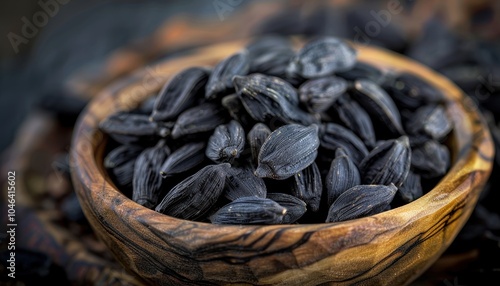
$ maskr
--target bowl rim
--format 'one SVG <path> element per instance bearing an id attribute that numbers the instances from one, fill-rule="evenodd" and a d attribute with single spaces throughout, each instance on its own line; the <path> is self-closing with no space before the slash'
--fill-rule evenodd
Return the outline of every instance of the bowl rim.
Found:
<path id="1" fill-rule="evenodd" d="M 465 200 L 471 200 L 460 206 L 460 212 L 468 218 L 491 171 L 494 152 L 492 140 L 485 122 L 473 101 L 453 83 L 442 75 L 406 57 L 381 48 L 355 44 L 360 60 L 384 69 L 390 66 L 395 70 L 408 72 L 420 76 L 445 94 L 445 104 L 455 129 L 452 133 L 455 151 L 451 153 L 453 162 L 448 172 L 434 188 L 415 201 L 375 215 L 342 222 L 286 225 L 216 225 L 205 222 L 189 221 L 168 216 L 146 208 L 137 204 L 117 190 L 113 184 L 104 177 L 104 170 L 101 163 L 97 162 L 97 157 L 102 159 L 103 145 L 106 141 L 102 133 L 97 127 L 100 119 L 116 110 L 132 107 L 146 98 L 146 93 L 133 97 L 131 88 L 143 79 L 148 72 L 148 66 L 127 77 L 114 82 L 99 93 L 89 104 L 79 117 L 73 133 L 70 152 L 72 177 L 74 184 L 82 186 L 75 189 L 86 216 L 100 218 L 100 224 L 104 223 L 102 214 L 111 215 L 122 220 L 146 225 L 159 236 L 171 227 L 179 227 L 187 223 L 201 230 L 229 236 L 247 231 L 263 233 L 286 228 L 297 235 L 314 232 L 321 236 L 328 236 L 369 226 L 383 232 L 390 232 L 397 228 L 408 228 L 418 220 L 426 218 L 443 208 L 456 207 L 451 204 Z M 162 68 L 161 77 L 166 79 L 184 68 L 196 65 L 210 65 L 210 61 L 221 59 L 242 48 L 250 40 L 237 40 L 204 47 L 196 54 L 189 53 L 178 58 L 164 60 L 155 65 Z M 445 247 L 437 253 L 442 253 L 453 240 L 467 219 L 461 219 L 458 230 L 450 232 L 443 243 Z M 118 208 L 110 208 L 107 204 L 115 204 L 127 206 L 128 211 Z M 196 241 L 192 246 L 194 250 L 203 245 L 203 241 Z"/>

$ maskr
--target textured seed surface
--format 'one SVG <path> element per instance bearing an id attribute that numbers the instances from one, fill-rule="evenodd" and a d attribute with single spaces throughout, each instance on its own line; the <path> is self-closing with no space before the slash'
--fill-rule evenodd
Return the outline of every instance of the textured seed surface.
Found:
<path id="1" fill-rule="evenodd" d="M 137 158 L 134 166 L 133 185 L 133 191 L 132 200 L 146 207 L 151 209 L 155 207 L 158 201 L 162 186 L 163 181 L 160 172 L 160 168 L 164 161 L 171 152 L 162 139 L 156 146 L 144 150 Z"/>
<path id="2" fill-rule="evenodd" d="M 248 133 L 247 137 L 248 143 L 250 146 L 250 152 L 252 152 L 252 163 L 253 161 L 257 167 L 259 156 L 260 149 L 266 140 L 269 135 L 271 135 L 271 130 L 267 125 L 260 123 L 256 123 Z"/>
<path id="3" fill-rule="evenodd" d="M 205 158 L 205 148 L 206 144 L 203 142 L 195 142 L 191 143 L 188 143 L 182 146 L 171 153 L 167 158 L 162 165 L 160 169 L 160 174 L 165 178 L 188 171 L 197 166 L 203 162 Z"/>
<path id="4" fill-rule="evenodd" d="M 405 181 L 399 189 L 396 195 L 404 202 L 408 203 L 413 201 L 417 199 L 423 195 L 423 191 L 421 183 L 421 179 L 420 175 L 417 174 L 410 170 L 407 177 Z"/>
<path id="5" fill-rule="evenodd" d="M 214 214 L 210 217 L 210 221 L 215 224 L 232 224 L 236 225 L 257 224 L 277 224 L 282 223 L 284 215 L 286 214 L 287 210 L 276 202 L 269 199 L 252 196 L 250 197 L 242 197 L 222 207 Z"/>
<path id="6" fill-rule="evenodd" d="M 329 123 L 321 125 L 321 136 L 320 134 L 321 146 L 324 148 L 334 152 L 339 148 L 343 148 L 346 153 L 350 156 L 356 165 L 359 165 L 362 160 L 368 155 L 368 150 L 363 142 L 353 132 L 346 128 L 340 125 L 333 123 Z"/>
<path id="7" fill-rule="evenodd" d="M 346 127 L 352 131 L 364 142 L 367 147 L 372 147 L 375 145 L 376 137 L 375 132 L 372 121 L 369 115 L 364 108 L 360 106 L 357 102 L 353 100 L 349 97 L 341 97 L 335 103 L 333 107 L 334 111 L 338 114 L 339 118 Z"/>
<path id="8" fill-rule="evenodd" d="M 299 87 L 300 100 L 307 108 L 311 113 L 320 113 L 325 111 L 332 106 L 337 99 L 346 92 L 348 85 L 347 81 L 338 77 L 331 76 L 322 78 L 308 80 Z"/>
<path id="9" fill-rule="evenodd" d="M 149 116 L 142 114 L 137 114 L 120 111 L 109 116 L 100 122 L 99 126 L 101 130 L 109 135 L 118 142 L 124 144 L 129 144 L 138 143 L 142 141 L 151 141 L 160 136 L 165 136 L 170 133 L 167 127 L 163 124 L 150 121 Z"/>
<path id="10" fill-rule="evenodd" d="M 385 124 L 384 127 L 394 134 L 401 135 L 405 133 L 402 126 L 401 117 L 399 110 L 392 99 L 380 86 L 369 80 L 360 79 L 355 81 L 354 86 L 355 91 L 352 94 L 359 104 L 363 106 L 367 112 L 368 112 L 372 115 L 374 120 L 379 120 L 381 124 Z"/>
<path id="11" fill-rule="evenodd" d="M 346 152 L 342 148 L 338 148 L 335 154 L 335 158 L 332 162 L 328 173 L 325 179 L 325 183 L 327 198 L 327 202 L 329 206 L 344 192 L 353 187 L 361 184 L 361 180 L 360 175 L 358 169 Z"/>
<path id="12" fill-rule="evenodd" d="M 276 202 L 287 210 L 285 215 L 284 215 L 282 223 L 285 224 L 291 224 L 296 222 L 304 215 L 307 210 L 306 203 L 302 200 L 292 195 L 287 194 L 283 193 L 268 193 L 267 198 L 272 200 Z"/>
<path id="13" fill-rule="evenodd" d="M 234 91 L 232 80 L 234 76 L 241 75 L 246 75 L 249 70 L 249 60 L 247 51 L 242 51 L 231 56 L 225 59 L 216 65 L 213 70 L 210 76 L 206 85 L 205 97 L 208 99 L 213 99 L 218 97 L 221 95 L 226 95 Z"/>
<path id="14" fill-rule="evenodd" d="M 327 222 L 339 222 L 376 214 L 385 210 L 390 204 L 394 197 L 397 190 L 397 187 L 392 184 L 388 186 L 382 185 L 359 185 L 351 188 L 339 196 L 330 207 L 326 221 Z"/>
<path id="15" fill-rule="evenodd" d="M 286 73 L 287 66 L 291 59 L 295 54 L 294 50 L 293 50 L 289 39 L 278 36 L 268 36 L 257 39 L 246 46 L 246 48 L 250 61 L 249 73 L 264 73 L 268 75 L 283 77 Z"/>
<path id="16" fill-rule="evenodd" d="M 253 119 L 260 122 L 267 122 L 274 118 L 286 123 L 296 123 L 308 125 L 317 121 L 312 115 L 302 110 L 297 106 L 298 102 L 298 96 L 296 90 L 288 83 L 280 78 L 258 74 L 254 74 L 244 77 L 235 77 L 234 82 L 236 89 L 245 108 Z"/>
<path id="17" fill-rule="evenodd" d="M 288 73 L 296 73 L 306 78 L 320 77 L 333 74 L 335 72 L 345 71 L 350 69 L 355 65 L 357 58 L 357 52 L 350 46 L 346 43 L 338 39 L 330 37 L 323 37 L 323 38 L 309 42 L 300 50 L 290 63 L 288 67 Z"/>
<path id="18" fill-rule="evenodd" d="M 319 210 L 323 189 L 323 186 L 320 172 L 318 167 L 316 163 L 312 163 L 312 164 L 303 170 L 294 175 L 294 181 L 290 190 L 292 195 L 300 199 L 306 203 L 308 207 L 311 211 L 316 212 Z"/>
<path id="19" fill-rule="evenodd" d="M 218 126 L 208 141 L 208 144 L 206 150 L 206 156 L 213 161 L 217 163 L 222 163 L 226 162 L 231 163 L 240 156 L 240 154 L 243 150 L 245 142 L 245 133 L 241 125 L 236 121 L 232 120 L 227 124 Z"/>
<path id="20" fill-rule="evenodd" d="M 258 166 L 255 172 L 256 176 L 276 179 L 280 180 L 288 178 L 306 168 L 313 163 L 317 156 L 319 144 L 318 133 L 318 125 L 312 125 L 308 127 L 296 124 L 290 124 L 280 127 L 271 133 L 262 146 L 258 158 Z"/>
<path id="21" fill-rule="evenodd" d="M 253 174 L 253 170 L 249 167 L 239 168 L 234 167 L 229 169 L 227 178 L 226 179 L 226 185 L 224 193 L 224 196 L 228 199 L 233 201 L 241 197 L 257 196 L 258 197 L 265 198 L 267 193 L 266 185 L 263 179 L 258 177 Z"/>
<path id="22" fill-rule="evenodd" d="M 193 67 L 184 70 L 177 74 L 168 82 L 164 86 L 156 98 L 151 116 L 152 119 L 156 121 L 162 121 L 174 119 L 176 117 L 184 110 L 194 105 L 198 99 L 203 98 L 203 94 L 210 72 L 208 69 L 199 67 Z"/>
<path id="23" fill-rule="evenodd" d="M 427 82 L 412 74 L 408 73 L 403 73 L 396 76 L 393 80 L 389 80 L 384 83 L 383 86 L 391 95 L 395 102 L 403 108 L 415 109 L 426 104 L 442 102 L 444 97 L 438 90 Z"/>
<path id="24" fill-rule="evenodd" d="M 421 146 L 412 149 L 413 155 L 411 158 L 411 165 L 417 173 L 421 175 L 426 178 L 433 178 L 441 176 L 445 174 L 450 165 L 450 156 L 449 151 L 445 146 L 434 140 L 430 140 Z"/>
<path id="25" fill-rule="evenodd" d="M 211 103 L 205 103 L 186 110 L 180 114 L 172 130 L 172 137 L 176 139 L 183 136 L 212 131 L 218 126 L 225 123 L 227 120 L 226 112 L 224 108 L 218 105 Z"/>
<path id="26" fill-rule="evenodd" d="M 407 135 L 399 138 L 385 141 L 372 150 L 365 159 L 361 162 L 360 167 L 362 182 L 365 184 L 371 184 L 388 185 L 393 184 L 397 187 L 402 185 L 410 169 L 412 154 Z"/>
<path id="27" fill-rule="evenodd" d="M 405 125 L 406 130 L 411 134 L 418 135 L 425 135 L 432 139 L 439 140 L 443 139 L 452 129 L 452 125 L 446 114 L 445 110 L 442 106 L 438 105 L 429 105 L 422 107 L 418 108 L 415 112 L 410 118 Z"/>
<path id="28" fill-rule="evenodd" d="M 199 171 L 185 179 L 169 191 L 155 209 L 158 212 L 179 218 L 191 220 L 196 220 L 202 218 L 210 209 L 221 195 L 223 191 L 228 170 L 231 167 L 229 163 L 214 165 L 208 165 Z"/>
<path id="29" fill-rule="evenodd" d="M 122 190 L 127 190 L 132 189 L 132 185 L 134 170 L 135 161 L 139 155 L 144 149 L 143 147 L 131 145 L 120 145 L 108 153 L 104 159 L 104 167 L 110 172 L 112 177 L 118 185 Z"/>

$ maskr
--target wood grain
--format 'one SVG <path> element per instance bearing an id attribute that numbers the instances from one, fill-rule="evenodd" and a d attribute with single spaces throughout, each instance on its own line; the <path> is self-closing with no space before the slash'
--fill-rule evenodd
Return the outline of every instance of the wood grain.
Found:
<path id="1" fill-rule="evenodd" d="M 237 41 L 205 47 L 190 55 L 160 63 L 154 68 L 163 79 L 147 81 L 147 71 L 140 71 L 131 77 L 108 87 L 92 102 L 77 124 L 73 137 L 71 155 L 73 170 L 72 177 L 85 214 L 96 232 L 127 270 L 154 285 L 316 285 L 325 283 L 339 285 L 406 285 L 423 273 L 448 247 L 469 217 L 491 171 L 494 149 L 485 123 L 471 100 L 452 83 L 442 76 L 413 61 L 390 52 L 358 45 L 360 60 L 385 68 L 412 72 L 432 83 L 446 95 L 446 107 L 455 127 L 451 142 L 453 165 L 450 171 L 436 187 L 418 200 L 404 206 L 372 216 L 340 223 L 296 225 L 250 226 L 222 226 L 182 220 L 160 214 L 134 203 L 118 191 L 104 172 L 102 162 L 106 138 L 97 128 L 98 122 L 108 115 L 120 109 L 130 109 L 159 89 L 166 79 L 184 68 L 195 65 L 212 65 L 241 48 L 246 41 Z"/>

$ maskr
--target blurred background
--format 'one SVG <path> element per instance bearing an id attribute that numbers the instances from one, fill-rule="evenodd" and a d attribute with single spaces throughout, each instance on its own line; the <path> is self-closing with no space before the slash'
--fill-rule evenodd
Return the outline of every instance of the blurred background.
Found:
<path id="1" fill-rule="evenodd" d="M 148 66 L 157 61 L 178 55 L 207 44 L 268 34 L 301 35 L 308 37 L 327 35 L 342 37 L 363 44 L 379 46 L 410 57 L 446 75 L 474 99 L 483 113 L 498 147 L 500 135 L 498 122 L 500 115 L 500 0 L 386 0 L 382 1 L 342 0 L 271 0 L 145 1 L 123 0 L 41 0 L 37 1 L 1 1 L 0 6 L 0 122 L 1 126 L 0 145 L 3 166 L 16 167 L 23 176 L 26 209 L 24 217 L 31 228 L 20 242 L 26 251 L 23 269 L 26 284 L 43 279 L 71 284 L 135 284 L 135 280 L 124 273 L 94 236 L 86 224 L 71 187 L 67 158 L 72 128 L 78 115 L 92 97 L 96 96 L 101 88 L 141 67 Z M 499 159 L 498 154 L 494 173 L 472 217 L 449 250 L 415 285 L 472 285 L 483 280 L 500 282 L 499 239 L 500 228 L 498 182 L 497 178 Z M 34 230 L 38 230 L 39 240 L 32 240 Z M 52 247 L 50 252 L 43 251 L 48 245 Z"/>

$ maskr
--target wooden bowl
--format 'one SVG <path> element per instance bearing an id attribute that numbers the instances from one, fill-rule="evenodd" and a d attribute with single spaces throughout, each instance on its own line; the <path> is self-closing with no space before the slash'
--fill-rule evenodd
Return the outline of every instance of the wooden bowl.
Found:
<path id="1" fill-rule="evenodd" d="M 119 110 L 132 108 L 159 90 L 168 78 L 184 68 L 196 65 L 212 65 L 243 47 L 247 41 L 239 41 L 210 46 L 180 57 L 144 69 L 126 79 L 106 88 L 88 107 L 81 116 L 74 131 L 71 150 L 72 178 L 85 214 L 95 231 L 126 269 L 146 282 L 156 285 L 209 285 L 218 284 L 299 285 L 338 284 L 407 285 L 421 274 L 445 251 L 469 217 L 491 172 L 494 151 L 489 132 L 474 103 L 446 78 L 411 60 L 387 51 L 365 46 L 357 46 L 360 60 L 388 69 L 412 72 L 433 84 L 446 95 L 446 107 L 454 126 L 450 144 L 453 164 L 448 174 L 429 192 L 414 202 L 376 215 L 344 222 L 296 225 L 246 226 L 222 226 L 173 218 L 142 207 L 126 197 L 115 187 L 103 168 L 103 156 L 107 139 L 98 128 L 98 123 L 107 116 Z"/>

